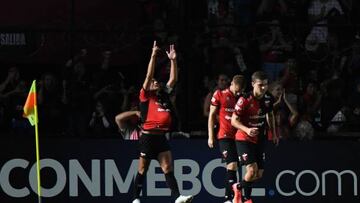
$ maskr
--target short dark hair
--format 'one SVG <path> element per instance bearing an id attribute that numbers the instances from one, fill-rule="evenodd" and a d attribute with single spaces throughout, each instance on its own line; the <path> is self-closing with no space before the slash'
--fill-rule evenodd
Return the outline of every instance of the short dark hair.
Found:
<path id="1" fill-rule="evenodd" d="M 232 80 L 234 83 L 234 84 L 239 85 L 243 88 L 245 88 L 246 83 L 245 79 L 243 75 L 235 75 Z"/>
<path id="2" fill-rule="evenodd" d="M 268 77 L 265 72 L 261 71 L 257 71 L 253 73 L 251 79 L 252 77 L 252 82 L 255 82 L 255 80 L 264 80 L 268 79 Z"/>

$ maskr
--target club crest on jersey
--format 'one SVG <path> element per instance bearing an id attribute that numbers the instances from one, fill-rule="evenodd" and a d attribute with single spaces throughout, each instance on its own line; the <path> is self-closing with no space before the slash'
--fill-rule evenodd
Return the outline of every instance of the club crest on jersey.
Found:
<path id="1" fill-rule="evenodd" d="M 245 153 L 241 155 L 241 159 L 244 161 L 247 161 L 248 159 L 248 155 L 249 154 Z"/>
<path id="2" fill-rule="evenodd" d="M 228 156 L 228 152 L 229 151 L 225 150 L 222 152 L 223 158 L 226 158 Z"/>

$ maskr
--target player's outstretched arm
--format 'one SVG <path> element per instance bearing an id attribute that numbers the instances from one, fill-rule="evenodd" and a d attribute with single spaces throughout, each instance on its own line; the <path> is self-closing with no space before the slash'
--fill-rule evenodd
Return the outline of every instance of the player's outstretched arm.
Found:
<path id="1" fill-rule="evenodd" d="M 148 66 L 147 72 L 143 85 L 144 90 L 149 90 L 150 85 L 151 83 L 152 78 L 153 80 L 155 69 L 155 64 L 156 56 L 160 49 L 159 48 L 156 43 L 156 41 L 154 41 L 152 49 L 152 52 L 150 60 Z"/>
<path id="2" fill-rule="evenodd" d="M 170 70 L 170 75 L 168 83 L 167 81 L 167 86 L 171 88 L 173 88 L 175 85 L 177 81 L 178 70 L 177 69 L 177 61 L 176 59 L 177 57 L 174 45 L 173 44 L 169 46 L 169 51 L 166 51 L 167 55 L 170 60 L 171 65 Z"/>

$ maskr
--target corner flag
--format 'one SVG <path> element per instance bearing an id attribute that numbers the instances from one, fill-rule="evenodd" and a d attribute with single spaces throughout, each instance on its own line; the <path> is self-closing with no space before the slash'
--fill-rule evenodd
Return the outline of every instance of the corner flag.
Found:
<path id="1" fill-rule="evenodd" d="M 31 125 L 36 127 L 35 128 L 35 132 L 36 150 L 37 171 L 37 186 L 38 202 L 41 203 L 41 192 L 40 171 L 40 159 L 39 146 L 38 125 L 38 120 L 37 103 L 36 84 L 36 80 L 33 80 L 27 99 L 23 108 L 24 113 L 23 116 L 28 119 Z"/>
<path id="2" fill-rule="evenodd" d="M 24 117 L 28 119 L 31 125 L 34 126 L 37 122 L 38 124 L 37 107 L 36 83 L 35 79 L 32 83 L 31 89 L 30 90 L 25 104 L 23 109 L 24 111 Z"/>

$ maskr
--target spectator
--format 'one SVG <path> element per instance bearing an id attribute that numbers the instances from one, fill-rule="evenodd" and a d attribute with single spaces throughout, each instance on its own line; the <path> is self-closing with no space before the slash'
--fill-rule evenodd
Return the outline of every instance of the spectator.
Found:
<path id="1" fill-rule="evenodd" d="M 314 129 L 310 122 L 310 119 L 307 113 L 305 112 L 301 112 L 301 116 L 299 121 L 295 129 L 295 133 L 294 133 L 296 138 L 302 141 L 305 140 L 312 140 L 314 137 Z"/>
<path id="2" fill-rule="evenodd" d="M 315 82 L 309 82 L 306 86 L 304 94 L 303 93 L 301 103 L 302 107 L 310 119 L 310 120 L 314 120 L 318 115 L 317 114 L 320 109 L 320 106 L 322 97 L 322 93 L 319 91 Z M 315 120 L 315 122 L 316 122 L 321 120 Z M 321 118 L 316 118 L 319 119 Z"/>
<path id="3" fill-rule="evenodd" d="M 62 98 L 63 94 L 61 94 L 61 90 L 59 87 L 57 79 L 54 74 L 50 73 L 43 74 L 39 83 L 38 99 L 39 113 L 39 118 L 42 122 L 41 130 L 49 134 L 54 133 L 59 133 L 63 131 L 63 125 L 59 125 L 59 123 L 63 123 L 64 117 L 64 106 Z"/>
<path id="4" fill-rule="evenodd" d="M 119 131 L 119 132 L 122 136 L 124 140 L 138 140 L 141 135 L 141 130 L 139 126 L 140 122 L 140 111 L 127 111 L 119 114 L 115 117 L 115 121 L 118 127 Z"/>
<path id="5" fill-rule="evenodd" d="M 110 133 L 113 133 L 114 126 L 113 121 L 109 115 L 109 114 L 103 102 L 104 101 L 98 100 L 96 103 L 95 110 L 92 114 L 91 121 L 90 119 L 89 125 L 90 131 L 93 135 L 97 136 L 101 135 L 105 135 L 108 136 L 112 134 Z"/>
<path id="6" fill-rule="evenodd" d="M 90 108 L 92 103 L 88 101 L 92 101 L 91 97 L 90 84 L 90 78 L 91 78 L 83 61 L 87 53 L 86 49 L 82 49 L 80 53 L 74 57 L 74 60 L 69 60 L 66 64 L 67 71 L 63 82 L 64 94 L 63 100 L 65 104 L 69 114 L 66 115 L 67 121 L 67 133 L 71 135 L 83 136 L 86 135 L 86 131 L 88 124 L 88 118 L 90 115 Z"/>
<path id="7" fill-rule="evenodd" d="M 276 121 L 276 126 L 277 134 L 280 138 L 284 139 L 288 139 L 290 136 L 293 127 L 296 126 L 298 118 L 298 113 L 296 109 L 293 105 L 288 102 L 285 92 L 285 90 L 279 82 L 275 82 L 270 85 L 269 89 L 270 93 L 274 96 L 275 101 L 274 106 L 274 114 Z"/>
<path id="8" fill-rule="evenodd" d="M 211 100 L 212 97 L 214 92 L 219 89 L 219 90 L 223 90 L 224 89 L 228 86 L 229 80 L 228 76 L 224 74 L 219 74 L 217 78 L 217 84 L 215 88 L 210 90 L 208 94 L 206 96 L 204 100 L 203 107 L 203 115 L 206 117 L 208 117 L 210 108 Z"/>
<path id="9" fill-rule="evenodd" d="M 321 122 L 322 124 L 325 129 L 329 127 L 333 122 L 334 121 L 332 121 L 335 115 L 340 111 L 342 111 L 345 106 L 344 87 L 344 81 L 340 78 L 338 76 L 336 72 L 333 72 L 332 77 L 322 82 L 322 87 L 323 85 L 324 91 L 323 98 L 321 104 Z M 340 120 L 336 119 L 336 123 Z"/>
<path id="10" fill-rule="evenodd" d="M 288 7 L 285 0 L 262 0 L 257 10 L 257 15 L 262 18 L 268 19 L 274 16 L 278 17 L 282 16 L 286 14 L 288 10 Z"/>
<path id="11" fill-rule="evenodd" d="M 234 22 L 234 1 L 232 0 L 208 0 L 208 8 L 209 20 L 211 23 L 218 24 L 222 24 L 226 23 L 229 24 L 233 24 Z"/>
<path id="12" fill-rule="evenodd" d="M 338 1 L 336 0 L 312 0 L 308 10 L 309 20 L 310 24 L 315 25 L 310 32 L 310 34 L 306 37 L 305 46 L 308 51 L 314 51 L 312 52 L 318 51 L 318 49 L 324 46 L 328 41 L 328 20 L 330 16 L 341 15 L 344 13 Z"/>
<path id="13" fill-rule="evenodd" d="M 122 112 L 129 111 L 133 111 L 138 109 L 138 105 L 140 101 L 139 101 L 137 93 L 139 90 L 136 89 L 135 86 L 130 86 L 127 90 L 124 86 L 121 91 L 122 93 L 123 99 L 121 105 L 121 110 Z"/>
<path id="14" fill-rule="evenodd" d="M 360 129 L 360 89 L 360 79 L 358 79 L 355 89 L 351 95 L 350 94 L 349 100 L 350 114 L 349 119 L 349 123 L 352 129 L 350 130 L 359 131 Z"/>
<path id="15" fill-rule="evenodd" d="M 121 100 L 121 86 L 124 82 L 123 76 L 121 72 L 117 72 L 110 68 L 111 51 L 104 51 L 102 54 L 103 60 L 100 68 L 95 70 L 92 75 L 91 92 L 93 95 L 94 100 L 105 99 L 107 104 L 106 108 L 110 112 L 118 112 L 122 109 L 117 105 Z"/>
<path id="16" fill-rule="evenodd" d="M 14 67 L 9 68 L 7 77 L 0 85 L 0 108 L 0 112 L 3 112 L 1 120 L 3 121 L 3 125 L 5 129 L 11 126 L 12 130 L 15 134 L 21 134 L 25 132 L 29 128 L 29 124 L 27 120 L 22 117 L 23 113 L 23 106 L 26 100 L 27 94 L 26 83 L 21 78 L 20 73 L 18 68 L 14 66 Z"/>
<path id="17" fill-rule="evenodd" d="M 273 20 L 271 23 L 270 29 L 263 35 L 260 44 L 260 50 L 262 54 L 263 60 L 263 69 L 269 77 L 269 81 L 271 82 L 279 79 L 280 72 L 285 68 L 285 62 L 289 56 L 289 54 L 292 50 L 292 46 L 290 42 L 286 38 L 281 30 L 280 25 L 278 20 Z"/>

